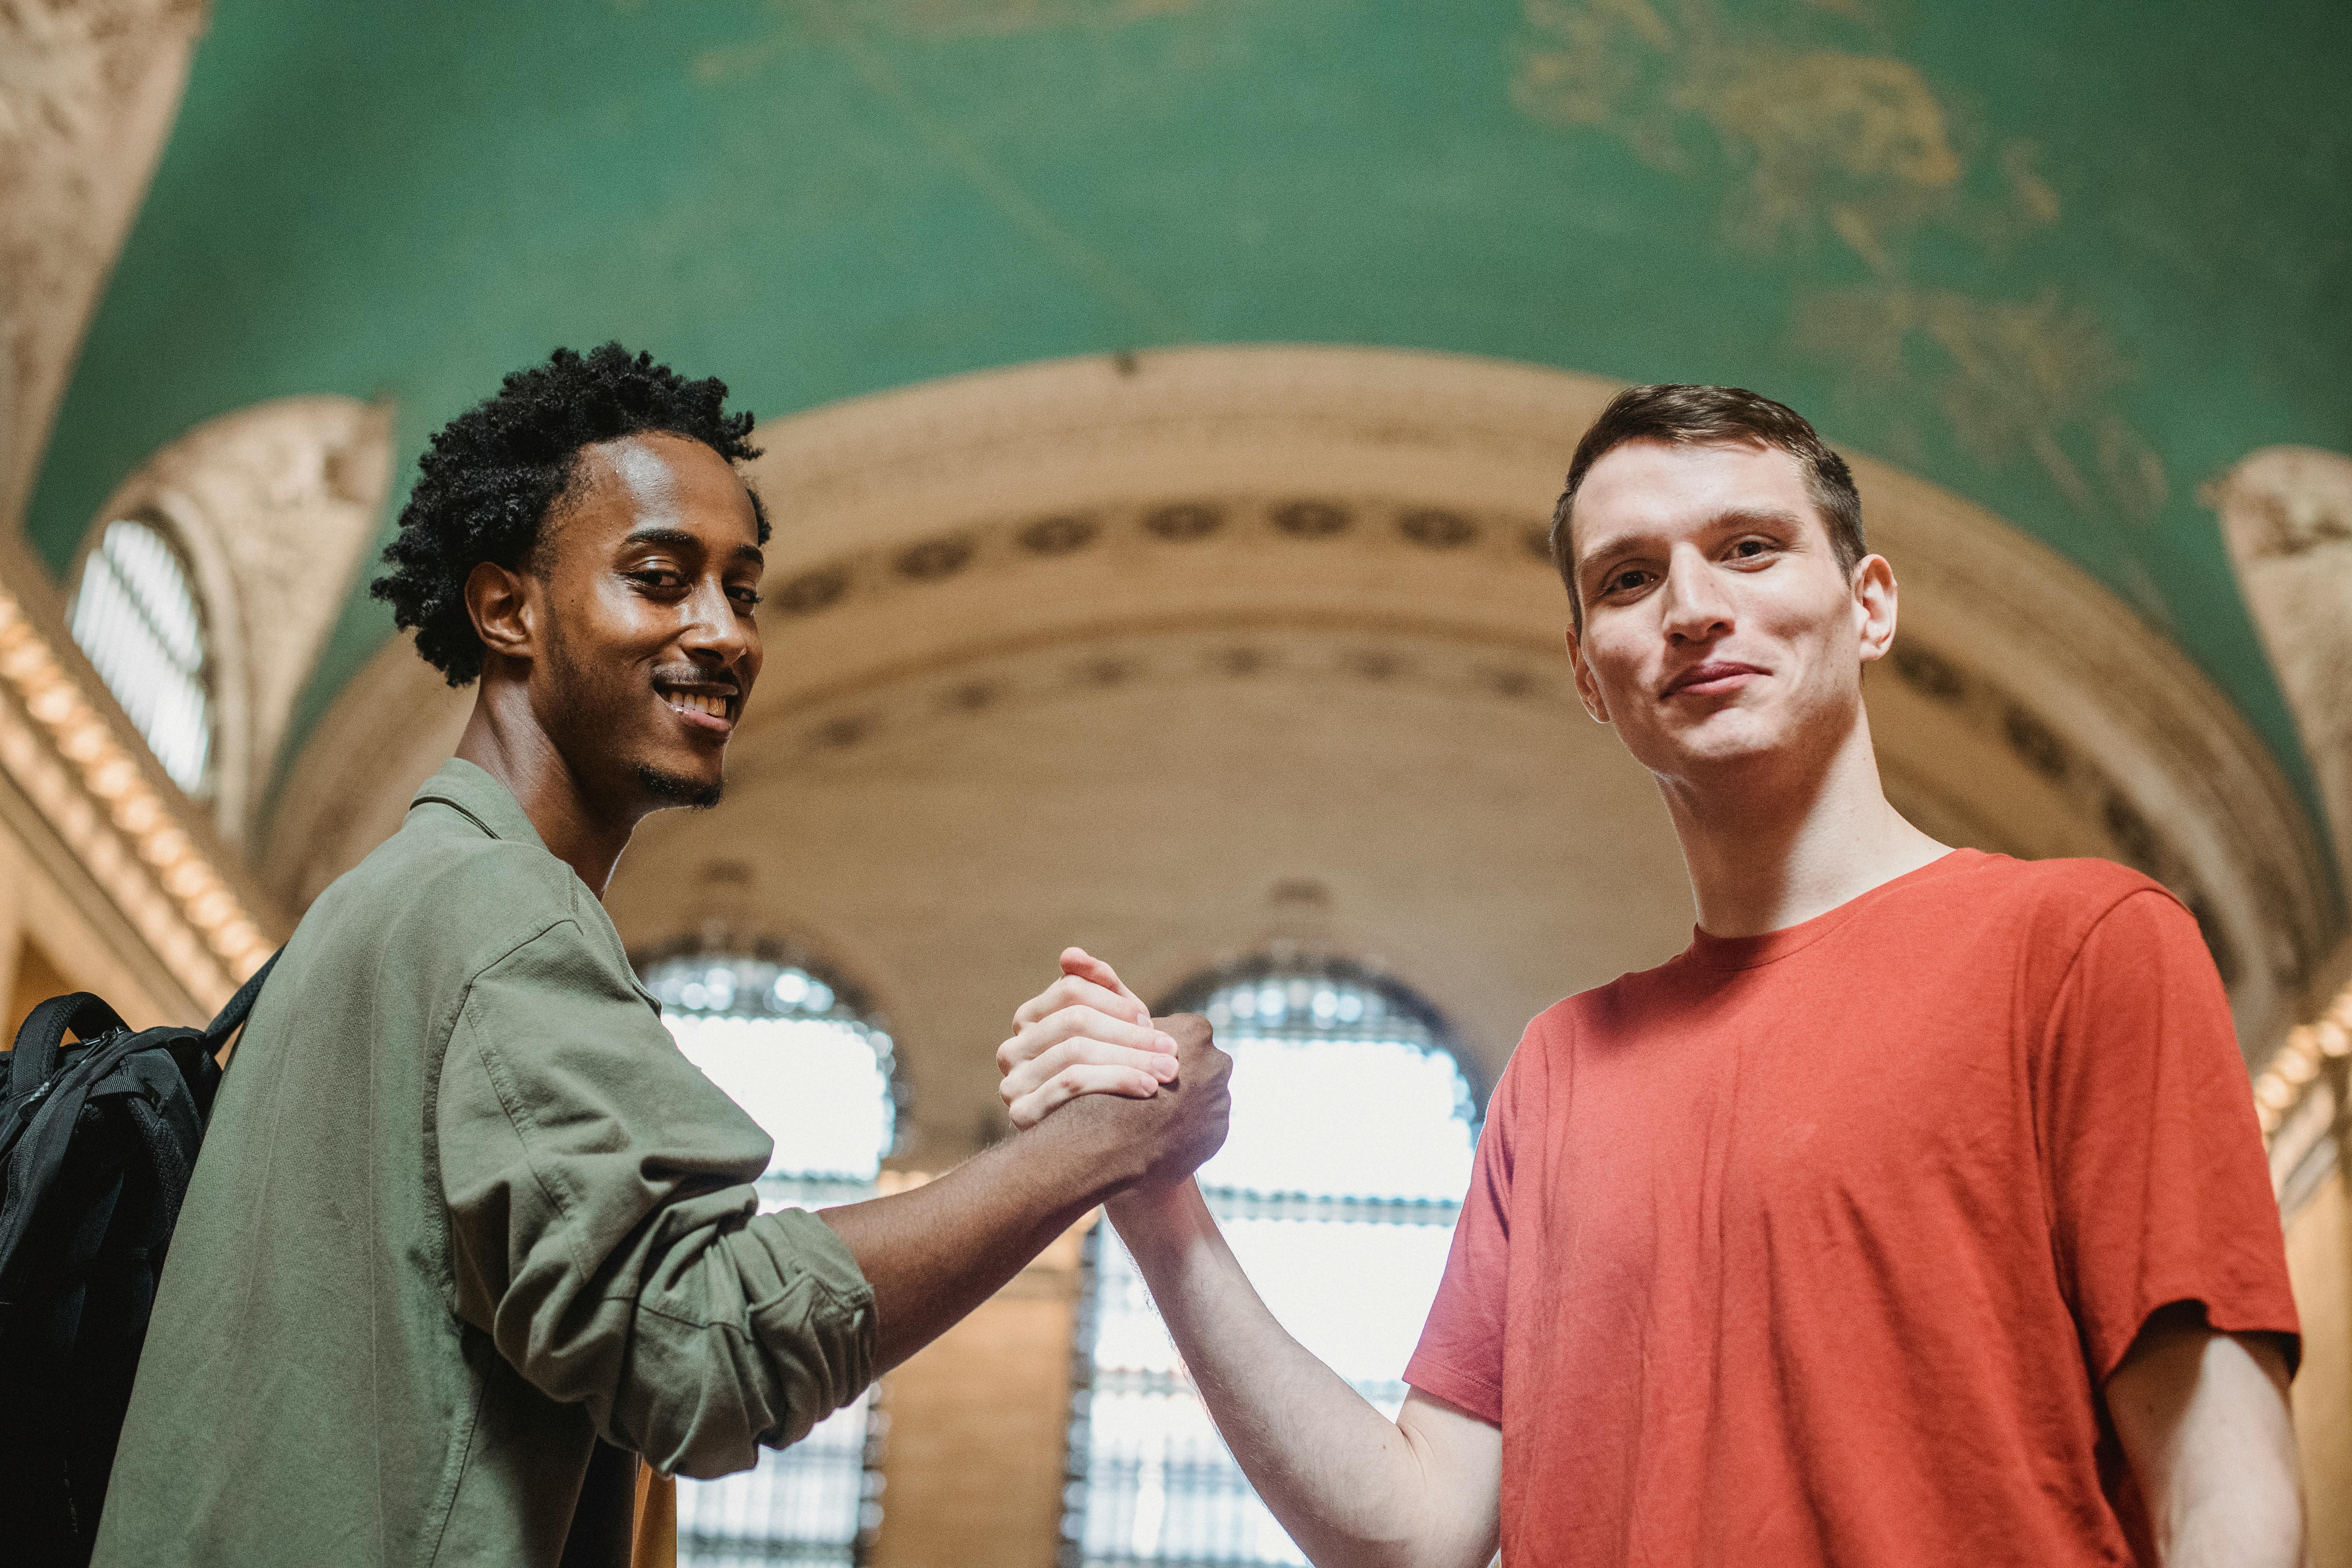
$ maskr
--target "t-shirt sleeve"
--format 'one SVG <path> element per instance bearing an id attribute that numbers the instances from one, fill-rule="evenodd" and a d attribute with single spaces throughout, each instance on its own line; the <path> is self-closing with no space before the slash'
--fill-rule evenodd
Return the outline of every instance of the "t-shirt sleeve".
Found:
<path id="1" fill-rule="evenodd" d="M 1501 1425 L 1514 1127 L 1525 1061 L 1532 1055 L 1533 1026 L 1504 1072 L 1493 1094 L 1441 1282 L 1403 1381 L 1409 1384 L 1496 1426 Z"/>
<path id="2" fill-rule="evenodd" d="M 849 1252 L 823 1221 L 801 1210 L 759 1215 L 753 1185 L 771 1152 L 767 1136 L 677 1050 L 650 1005 L 574 921 L 562 921 L 492 963 L 473 981 L 445 1055 L 435 1113 L 457 1309 L 526 1379 L 551 1398 L 585 1406 L 600 1436 L 642 1455 L 662 1471 L 706 1478 L 751 1467 L 761 1444 L 780 1447 L 857 1395 L 872 1376 L 872 1295 Z"/>
<path id="3" fill-rule="evenodd" d="M 2048 1025 L 2038 1100 L 2059 1268 L 2095 1380 L 2105 1384 L 2154 1310 L 2175 1302 L 2198 1301 L 2218 1331 L 2298 1334 L 2278 1209 L 2224 991 L 2191 916 L 2168 895 L 2150 888 L 2123 898 L 2092 929 L 2061 986 Z"/>

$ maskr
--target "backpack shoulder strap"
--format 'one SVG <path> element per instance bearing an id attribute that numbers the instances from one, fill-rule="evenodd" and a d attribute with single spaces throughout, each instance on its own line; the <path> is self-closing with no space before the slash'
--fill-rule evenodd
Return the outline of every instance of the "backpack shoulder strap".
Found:
<path id="1" fill-rule="evenodd" d="M 37 1093 L 55 1075 L 59 1060 L 64 1037 L 68 1029 L 85 1042 L 94 1042 L 100 1035 L 126 1026 L 113 1008 L 93 994 L 79 992 L 47 999 L 35 1007 L 17 1033 L 10 1081 L 11 1098 Z"/>
<path id="2" fill-rule="evenodd" d="M 204 1048 L 208 1055 L 215 1055 L 246 1021 L 268 977 L 283 952 L 282 948 L 271 955 L 243 984 L 203 1033 Z"/>

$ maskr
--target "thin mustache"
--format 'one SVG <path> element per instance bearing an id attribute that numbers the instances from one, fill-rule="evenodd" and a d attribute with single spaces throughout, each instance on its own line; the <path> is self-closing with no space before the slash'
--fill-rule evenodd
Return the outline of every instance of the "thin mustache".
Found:
<path id="1" fill-rule="evenodd" d="M 658 668 L 653 673 L 652 681 L 657 686 L 702 687 L 720 688 L 734 695 L 740 695 L 741 684 L 735 677 L 690 667 L 674 667 L 667 668 Z"/>

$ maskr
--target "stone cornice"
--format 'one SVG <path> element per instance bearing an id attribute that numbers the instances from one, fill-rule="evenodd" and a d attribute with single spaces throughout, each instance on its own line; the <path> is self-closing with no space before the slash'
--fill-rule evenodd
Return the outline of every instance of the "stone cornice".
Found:
<path id="1" fill-rule="evenodd" d="M 185 802 L 155 776 L 151 759 L 117 736 L 113 719 L 83 689 L 89 677 L 71 653 L 61 653 L 21 597 L 0 588 L 0 764 L 200 1008 L 214 1010 L 270 954 L 283 923 L 243 889 L 244 874 L 200 826 L 183 820 Z"/>
<path id="2" fill-rule="evenodd" d="M 209 16 L 208 0 L 27 0 L 0 7 L 0 527 L 16 528 L 92 308 L 135 214 L 176 114 L 193 48 Z"/>

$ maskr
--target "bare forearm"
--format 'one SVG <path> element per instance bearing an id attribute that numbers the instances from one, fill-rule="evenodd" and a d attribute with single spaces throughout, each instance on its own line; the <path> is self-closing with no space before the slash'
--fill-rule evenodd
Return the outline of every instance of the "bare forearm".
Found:
<path id="1" fill-rule="evenodd" d="M 874 1294 L 877 1334 L 876 1372 L 885 1372 L 901 1363 L 993 1294 L 1060 1234 L 1132 1173 L 1105 1159 L 1097 1145 L 1050 1123 L 1016 1134 L 929 1184 L 900 1194 L 820 1212 L 821 1216 L 849 1247 Z"/>
<path id="2" fill-rule="evenodd" d="M 1386 1417 L 1282 1328 L 1250 1285 L 1192 1183 L 1175 1193 L 1113 1201 L 1109 1210 L 1144 1275 L 1189 1371 L 1230 1448 L 1269 1508 L 1318 1568 L 1479 1568 L 1493 1555 L 1493 1497 L 1478 1475 L 1455 1475 L 1458 1458 Z"/>

